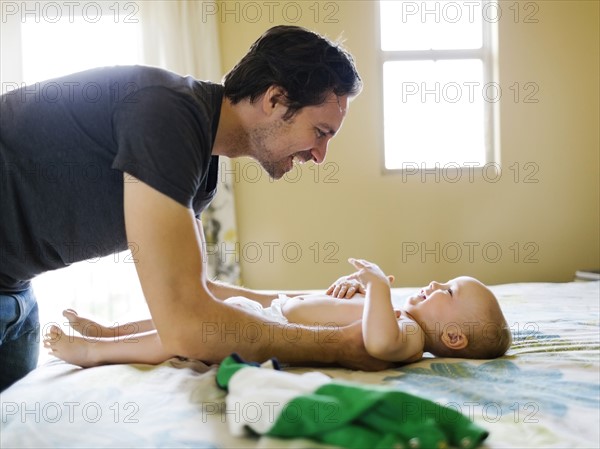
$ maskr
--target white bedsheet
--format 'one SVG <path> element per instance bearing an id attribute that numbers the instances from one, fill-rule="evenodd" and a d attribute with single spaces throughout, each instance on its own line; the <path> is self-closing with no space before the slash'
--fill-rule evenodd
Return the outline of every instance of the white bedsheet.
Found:
<path id="1" fill-rule="evenodd" d="M 509 284 L 492 287 L 500 301 L 513 331 L 514 345 L 505 357 L 491 361 L 428 358 L 411 365 L 381 372 L 371 373 L 335 368 L 319 370 L 331 376 L 369 384 L 386 384 L 461 410 L 491 432 L 485 447 L 600 447 L 600 374 L 599 281 L 561 284 Z M 234 438 L 228 433 L 226 420 L 254 410 L 238 410 L 237 414 L 224 415 L 224 392 L 217 388 L 214 377 L 215 369 L 198 362 L 173 359 L 159 366 L 123 365 L 83 369 L 55 360 L 35 370 L 1 395 L 0 447 L 4 448 L 69 447 L 186 447 L 209 448 L 262 447 L 319 447 L 306 440 L 277 440 L 254 437 Z M 395 298 L 399 298 L 413 289 L 394 289 Z M 294 368 L 292 372 L 306 372 L 312 368 Z"/>

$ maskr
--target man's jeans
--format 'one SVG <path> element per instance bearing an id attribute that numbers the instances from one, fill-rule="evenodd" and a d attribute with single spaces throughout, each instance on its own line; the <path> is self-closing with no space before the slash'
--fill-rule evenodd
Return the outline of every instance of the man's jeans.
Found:
<path id="1" fill-rule="evenodd" d="M 5 389 L 31 371 L 36 367 L 39 353 L 40 335 L 40 329 L 37 303 L 31 287 L 27 290 L 15 293 L 8 293 L 0 292 L 0 391 Z"/>

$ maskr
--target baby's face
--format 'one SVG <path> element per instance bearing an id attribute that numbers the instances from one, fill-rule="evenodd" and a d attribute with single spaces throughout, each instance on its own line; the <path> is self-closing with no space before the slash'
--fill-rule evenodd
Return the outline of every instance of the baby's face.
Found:
<path id="1" fill-rule="evenodd" d="M 496 300 L 490 290 L 477 280 L 470 277 L 462 276 L 448 281 L 444 283 L 432 282 L 415 294 L 407 298 L 404 308 L 416 321 L 430 329 L 444 328 L 449 323 L 459 323 L 468 317 L 477 316 L 479 310 L 483 310 L 491 299 Z"/>

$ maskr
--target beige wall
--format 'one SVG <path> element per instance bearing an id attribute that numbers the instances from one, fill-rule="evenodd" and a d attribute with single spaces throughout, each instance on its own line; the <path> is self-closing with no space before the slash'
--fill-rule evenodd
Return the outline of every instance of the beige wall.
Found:
<path id="1" fill-rule="evenodd" d="M 219 13 L 230 12 L 219 20 L 223 70 L 231 68 L 258 36 L 271 25 L 286 23 L 284 13 L 292 20 L 298 11 L 302 17 L 295 23 L 336 38 L 343 33 L 346 47 L 353 53 L 366 86 L 362 94 L 353 101 L 341 134 L 332 141 L 325 166 L 307 166 L 293 173 L 297 178 L 272 182 L 250 161 L 236 160 L 239 178 L 235 184 L 236 208 L 244 285 L 248 287 L 282 289 L 322 288 L 351 268 L 346 261 L 349 256 L 375 260 L 385 271 L 397 275 L 397 286 L 412 286 L 468 273 L 490 284 L 526 281 L 570 281 L 576 269 L 600 266 L 599 239 L 599 10 L 597 1 L 537 1 L 536 23 L 523 23 L 523 14 L 515 24 L 511 3 L 501 2 L 505 12 L 499 22 L 499 81 L 504 93 L 500 105 L 500 154 L 503 171 L 499 182 L 490 182 L 477 170 L 471 183 L 467 171 L 456 184 L 428 177 L 382 174 L 382 110 L 380 94 L 381 71 L 377 54 L 376 1 L 319 2 L 319 16 L 315 17 L 315 2 L 291 2 L 281 1 L 270 8 L 262 2 L 254 2 L 262 9 L 243 9 L 244 2 L 221 3 Z M 537 103 L 515 102 L 510 86 L 535 82 Z M 255 21 L 257 11 L 262 12 L 261 20 Z M 514 168 L 520 168 L 517 180 Z"/>

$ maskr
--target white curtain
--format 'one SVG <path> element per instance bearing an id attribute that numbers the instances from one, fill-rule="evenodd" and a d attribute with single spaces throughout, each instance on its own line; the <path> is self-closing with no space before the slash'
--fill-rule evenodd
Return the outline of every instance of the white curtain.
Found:
<path id="1" fill-rule="evenodd" d="M 179 0 L 175 1 L 142 1 L 140 10 L 143 33 L 143 60 L 145 64 L 164 68 L 182 75 L 190 75 L 197 79 L 217 82 L 222 78 L 218 38 L 218 27 L 215 15 L 202 15 L 202 2 L 191 0 Z M 210 207 L 201 215 L 207 241 L 208 277 L 239 285 L 240 281 L 239 255 L 235 222 L 233 187 L 229 177 L 220 176 L 218 192 Z M 220 158 L 220 173 L 230 173 L 230 162 L 228 158 Z"/>

